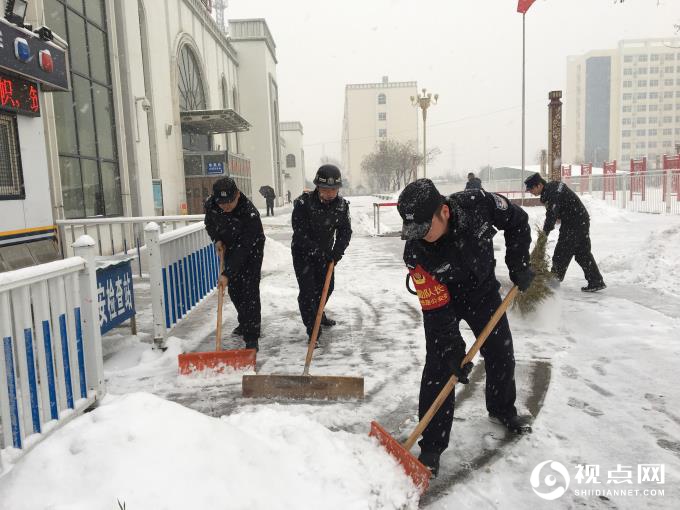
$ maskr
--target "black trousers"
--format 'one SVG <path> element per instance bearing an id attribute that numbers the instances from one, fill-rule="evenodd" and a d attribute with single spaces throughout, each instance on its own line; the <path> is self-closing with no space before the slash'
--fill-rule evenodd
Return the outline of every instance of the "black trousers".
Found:
<path id="1" fill-rule="evenodd" d="M 480 352 L 484 358 L 486 374 L 486 406 L 489 413 L 500 417 L 509 417 L 518 414 L 515 407 L 516 391 L 514 374 L 515 362 L 512 338 L 507 318 L 504 314 L 490 334 Z M 423 417 L 451 375 L 445 360 L 441 358 L 435 347 L 433 338 L 426 343 L 427 353 L 420 386 L 419 418 Z M 456 316 L 456 328 L 459 321 L 464 320 L 469 326 L 477 338 L 501 303 L 501 298 L 496 288 L 478 299 L 470 301 L 464 298 L 457 297 L 450 303 Z M 448 446 L 454 413 L 455 392 L 452 392 L 441 407 L 425 430 L 419 444 L 422 451 L 442 453 Z"/>
<path id="2" fill-rule="evenodd" d="M 257 250 L 255 254 L 244 265 L 238 275 L 228 281 L 228 294 L 235 307 L 237 312 L 238 323 L 242 328 L 245 342 L 257 340 L 260 336 L 261 320 L 260 284 L 263 255 L 263 250 Z"/>
<path id="3" fill-rule="evenodd" d="M 298 302 L 302 320 L 306 328 L 308 336 L 311 335 L 319 305 L 328 267 L 326 264 L 318 260 L 310 260 L 308 257 L 293 253 L 293 260 L 294 268 L 299 287 Z M 329 300 L 334 288 L 334 274 L 332 275 L 327 298 Z"/>
<path id="4" fill-rule="evenodd" d="M 560 228 L 560 232 L 556 247 L 553 255 L 551 271 L 561 282 L 564 278 L 567 270 L 572 258 L 580 265 L 584 273 L 585 278 L 589 284 L 598 284 L 603 282 L 602 276 L 591 252 L 591 243 L 589 233 L 589 224 L 585 224 L 581 229 L 565 229 L 564 225 Z"/>
<path id="5" fill-rule="evenodd" d="M 269 216 L 271 210 L 271 214 L 273 217 L 274 213 L 274 199 L 266 199 L 266 215 Z"/>

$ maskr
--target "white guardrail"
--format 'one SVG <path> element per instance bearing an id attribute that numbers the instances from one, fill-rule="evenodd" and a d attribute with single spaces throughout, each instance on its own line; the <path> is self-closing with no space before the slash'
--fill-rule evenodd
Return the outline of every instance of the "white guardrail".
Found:
<path id="1" fill-rule="evenodd" d="M 90 407 L 105 394 L 95 263 L 95 242 L 90 236 L 82 236 L 73 245 L 75 257 L 0 274 L 0 470 L 2 474 L 2 458 L 14 462 L 48 435 Z"/>
<path id="2" fill-rule="evenodd" d="M 145 237 L 154 324 L 154 342 L 157 347 L 163 347 L 167 332 L 190 313 L 196 306 L 216 288 L 218 280 L 219 260 L 214 246 L 202 222 L 180 228 L 171 232 L 161 234 L 159 225 L 151 221 L 145 228 Z"/>

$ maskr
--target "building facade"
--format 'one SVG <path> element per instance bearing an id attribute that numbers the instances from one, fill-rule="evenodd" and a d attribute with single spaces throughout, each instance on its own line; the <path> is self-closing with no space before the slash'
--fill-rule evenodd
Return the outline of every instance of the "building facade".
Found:
<path id="1" fill-rule="evenodd" d="M 366 156 L 376 150 L 380 142 L 391 139 L 401 142 L 413 141 L 418 144 L 418 111 L 411 103 L 411 97 L 417 95 L 417 82 L 390 82 L 385 75 L 380 83 L 346 84 L 342 136 L 342 163 L 343 175 L 347 177 L 349 193 L 359 193 L 370 191 L 368 180 L 361 170 L 361 163 Z"/>
<path id="2" fill-rule="evenodd" d="M 292 122 L 281 122 L 280 129 L 282 140 L 282 155 L 281 159 L 284 167 L 284 174 L 287 190 L 290 190 L 292 199 L 294 199 L 302 193 L 305 187 L 305 165 L 303 143 L 303 125 L 298 121 Z"/>
<path id="3" fill-rule="evenodd" d="M 628 170 L 630 159 L 647 157 L 650 169 L 659 168 L 662 155 L 675 152 L 675 144 L 680 143 L 680 39 L 622 40 L 616 49 L 590 52 L 584 55 L 569 57 L 567 61 L 567 88 L 565 97 L 564 162 L 592 162 L 600 167 L 604 161 L 618 160 L 620 169 Z"/>

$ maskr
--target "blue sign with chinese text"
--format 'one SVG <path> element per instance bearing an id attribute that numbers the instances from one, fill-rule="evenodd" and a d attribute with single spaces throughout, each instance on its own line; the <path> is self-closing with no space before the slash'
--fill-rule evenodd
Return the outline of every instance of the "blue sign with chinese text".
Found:
<path id="1" fill-rule="evenodd" d="M 220 175 L 224 174 L 224 163 L 222 162 L 208 162 L 207 165 L 207 174 L 210 175 Z"/>
<path id="2" fill-rule="evenodd" d="M 133 285 L 131 263 L 127 261 L 97 269 L 97 297 L 98 301 L 100 330 L 102 335 L 131 318 L 135 315 Z"/>

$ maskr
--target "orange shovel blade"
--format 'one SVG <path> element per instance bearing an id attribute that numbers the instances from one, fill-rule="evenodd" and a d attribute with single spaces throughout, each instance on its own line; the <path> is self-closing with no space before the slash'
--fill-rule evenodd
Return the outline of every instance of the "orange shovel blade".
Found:
<path id="1" fill-rule="evenodd" d="M 211 352 L 199 352 L 183 353 L 178 356 L 179 374 L 186 375 L 198 371 L 207 369 L 219 373 L 223 372 L 226 366 L 235 369 L 255 369 L 256 363 L 256 349 L 236 349 Z"/>
<path id="2" fill-rule="evenodd" d="M 372 421 L 369 436 L 376 437 L 383 447 L 401 464 L 407 475 L 411 478 L 421 494 L 427 490 L 431 474 L 430 470 L 422 464 L 381 426 L 376 421 Z"/>

